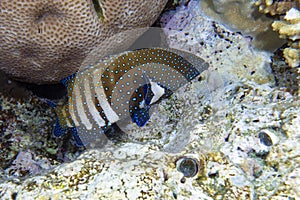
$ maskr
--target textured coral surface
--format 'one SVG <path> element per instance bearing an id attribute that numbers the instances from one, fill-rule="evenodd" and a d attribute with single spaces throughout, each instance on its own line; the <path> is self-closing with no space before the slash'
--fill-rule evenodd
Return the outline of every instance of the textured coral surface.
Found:
<path id="1" fill-rule="evenodd" d="M 121 31 L 128 30 L 138 27 L 145 27 L 152 24 L 162 10 L 167 0 L 142 1 L 138 0 L 119 1 L 119 0 L 104 1 L 78 0 L 71 1 L 67 0 L 29 0 L 25 1 L 11 0 L 2 0 L 0 3 L 0 49 L 1 53 L 0 60 L 0 68 L 12 77 L 22 81 L 36 83 L 40 84 L 45 83 L 55 83 L 68 76 L 76 72 L 87 54 L 96 46 L 102 45 L 102 50 L 101 54 L 112 53 L 109 51 L 119 50 L 129 46 L 137 37 L 140 33 L 122 35 L 122 36 L 109 42 L 102 43 L 106 39 Z M 101 2 L 98 5 L 94 2 Z"/>
<path id="2" fill-rule="evenodd" d="M 0 144 L 1 176 L 12 175 L 22 176 L 27 174 L 28 169 L 32 175 L 39 171 L 38 169 L 33 169 L 29 166 L 27 169 L 27 165 L 35 165 L 27 159 L 23 158 L 27 164 L 20 165 L 21 154 L 25 155 L 26 153 L 33 154 L 38 153 L 39 159 L 43 159 L 48 163 L 46 169 L 51 165 L 47 157 L 51 160 L 51 156 L 57 153 L 57 145 L 51 136 L 51 129 L 54 115 L 45 103 L 43 103 L 35 97 L 22 100 L 18 100 L 13 98 L 8 98 L 1 95 L 0 100 L 1 109 L 0 112 L 0 131 L 1 129 L 0 138 Z M 8 173 L 4 173 L 3 169 L 6 169 Z M 39 166 L 38 161 L 35 166 Z"/>

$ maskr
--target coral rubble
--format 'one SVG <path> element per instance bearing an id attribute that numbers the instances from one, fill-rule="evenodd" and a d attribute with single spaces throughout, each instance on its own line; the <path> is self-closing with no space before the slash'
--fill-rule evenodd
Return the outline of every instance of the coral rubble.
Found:
<path id="1" fill-rule="evenodd" d="M 57 143 L 52 135 L 52 129 L 55 118 L 54 113 L 49 106 L 38 98 L 30 96 L 26 98 L 18 99 L 7 97 L 0 93 L 0 159 L 1 163 L 0 168 L 0 177 L 9 177 L 13 175 L 15 177 L 26 177 L 40 172 L 58 164 L 64 159 L 60 152 L 61 150 L 62 142 Z"/>
<path id="2" fill-rule="evenodd" d="M 171 138 L 183 136 L 179 142 L 187 142 L 185 147 L 173 152 L 168 152 L 170 148 L 157 146 L 151 138 L 140 143 L 128 141 L 118 146 L 111 146 L 101 150 L 89 150 L 78 157 L 76 161 L 58 166 L 54 169 L 44 174 L 23 180 L 15 179 L 0 184 L 2 198 L 7 198 L 15 194 L 16 199 L 31 198 L 54 198 L 58 199 L 73 198 L 95 199 L 99 198 L 116 199 L 177 199 L 239 199 L 271 197 L 276 198 L 290 197 L 288 198 L 299 198 L 298 181 L 300 177 L 298 167 L 300 163 L 298 157 L 300 149 L 298 147 L 299 142 L 300 99 L 292 96 L 287 92 L 272 88 L 267 84 L 262 84 L 246 81 L 236 82 L 208 94 L 204 92 L 199 94 L 202 86 L 201 82 L 195 82 L 185 89 L 186 96 L 184 98 L 181 93 L 175 94 L 178 99 L 179 112 L 184 113 L 185 119 L 176 122 L 169 118 L 172 111 L 168 109 L 168 102 L 158 107 L 159 111 L 154 113 L 153 123 L 143 128 L 142 133 L 151 132 L 156 123 L 156 130 L 162 133 L 167 132 L 168 127 L 160 119 L 168 118 L 175 128 L 170 134 Z M 185 176 L 179 168 L 178 161 L 183 158 L 187 158 L 195 160 L 192 164 L 193 171 Z M 199 104 L 210 102 L 209 97 L 199 98 L 199 96 L 212 95 L 220 102 L 212 102 L 213 112 L 198 111 Z M 273 139 L 271 144 L 262 140 L 262 133 Z M 196 172 L 194 169 L 196 162 L 199 168 Z M 134 134 L 130 130 L 128 134 Z M 204 113 L 208 114 L 203 118 Z"/>

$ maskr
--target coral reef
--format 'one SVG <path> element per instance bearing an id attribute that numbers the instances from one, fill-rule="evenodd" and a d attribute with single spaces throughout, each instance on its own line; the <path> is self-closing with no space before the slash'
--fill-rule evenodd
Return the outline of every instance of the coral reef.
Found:
<path id="1" fill-rule="evenodd" d="M 162 18 L 167 41 L 172 47 L 190 51 L 209 62 L 211 67 L 196 80 L 174 93 L 171 99 L 161 102 L 154 111 L 148 124 L 140 129 L 134 124 L 127 127 L 126 134 L 119 142 L 110 144 L 105 148 L 86 151 L 73 162 L 62 164 L 43 173 L 22 180 L 18 177 L 3 179 L 0 185 L 0 198 L 7 199 L 156 199 L 299 199 L 300 161 L 299 157 L 300 151 L 300 98 L 288 88 L 289 79 L 279 82 L 270 67 L 271 54 L 253 49 L 248 38 L 236 33 L 209 19 L 201 12 L 199 1 L 190 0 L 188 4 L 182 4 L 175 12 L 167 13 Z M 29 150 L 21 150 L 21 154 L 26 155 L 28 161 L 17 158 L 6 170 L 17 174 L 26 171 L 33 173 L 42 166 L 47 169 L 50 165 L 42 165 L 44 159 L 35 158 Z"/>
<path id="2" fill-rule="evenodd" d="M 162 19 L 162 25 L 167 36 L 168 43 L 171 47 L 191 51 L 208 62 L 211 67 L 211 73 L 209 79 L 209 87 L 214 88 L 221 84 L 239 79 L 242 77 L 262 83 L 272 83 L 272 76 L 269 75 L 270 71 L 269 65 L 270 61 L 270 53 L 259 51 L 253 51 L 251 45 L 251 39 L 235 32 L 230 31 L 220 24 L 219 24 L 212 20 L 208 20 L 203 14 L 201 10 L 201 5 L 196 1 L 191 1 L 188 6 L 183 6 L 178 9 L 175 14 L 171 13 L 167 13 Z M 220 76 L 222 80 L 215 80 L 214 77 L 217 73 Z M 190 5 L 194 5 L 195 9 L 191 9 Z M 214 82 L 219 81 L 219 83 Z"/>
<path id="3" fill-rule="evenodd" d="M 300 75 L 297 68 L 292 68 L 288 66 L 283 57 L 283 55 L 284 47 L 276 51 L 272 57 L 272 70 L 275 78 L 276 86 L 283 88 L 291 93 L 291 94 L 295 95 L 299 95 L 300 93 Z"/>
<path id="4" fill-rule="evenodd" d="M 40 173 L 42 169 L 46 170 L 51 168 L 53 166 L 52 165 L 48 159 L 41 156 L 35 156 L 37 155 L 33 152 L 29 150 L 30 151 L 20 151 L 16 157 L 17 158 L 13 161 L 11 166 L 5 170 L 7 174 L 10 174 L 14 176 L 21 177 L 28 173 L 32 175 L 34 175 Z"/>
<path id="5" fill-rule="evenodd" d="M 145 27 L 151 25 L 156 19 L 162 10 L 167 0 L 144 1 L 132 0 L 126 2 L 117 0 L 105 1 L 80 0 L 72 1 L 65 0 L 61 1 L 33 0 L 26 1 L 8 0 L 2 0 L 0 3 L 0 42 L 1 44 L 0 69 L 12 77 L 21 81 L 40 84 L 51 83 L 55 83 L 77 71 L 86 55 L 96 46 L 101 44 L 102 48 L 101 55 L 109 54 L 117 49 L 120 50 L 129 46 L 142 32 L 134 34 L 130 32 L 112 40 L 108 43 L 102 43 L 108 38 L 122 31 L 129 30 L 136 27 Z"/>

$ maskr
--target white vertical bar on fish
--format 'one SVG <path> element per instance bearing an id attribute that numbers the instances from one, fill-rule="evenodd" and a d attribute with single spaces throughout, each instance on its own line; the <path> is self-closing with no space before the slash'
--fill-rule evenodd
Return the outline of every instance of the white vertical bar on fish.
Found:
<path id="1" fill-rule="evenodd" d="M 151 100 L 150 104 L 154 104 L 156 102 L 164 95 L 165 91 L 165 89 L 160 86 L 155 82 L 150 81 L 151 87 L 151 91 L 152 91 L 154 95 L 152 99 Z"/>
<path id="2" fill-rule="evenodd" d="M 98 101 L 103 110 L 105 115 L 107 118 L 109 122 L 113 123 L 119 120 L 119 116 L 117 114 L 111 107 L 109 103 L 105 97 L 104 98 L 105 93 L 103 87 L 101 83 L 101 74 L 99 71 L 101 70 L 94 70 L 93 75 L 93 82 L 95 90 L 96 95 L 98 99 Z"/>
<path id="3" fill-rule="evenodd" d="M 92 125 L 89 120 L 84 109 L 82 99 L 83 101 L 83 96 L 79 93 L 81 92 L 79 88 L 80 88 L 79 85 L 81 82 L 77 81 L 78 82 L 75 82 L 73 89 L 74 93 L 75 98 L 76 97 L 73 101 L 76 105 L 77 114 L 79 117 L 83 125 L 85 125 L 86 129 L 90 130 L 92 127 Z M 79 78 L 77 76 L 77 78 L 76 80 Z"/>
<path id="4" fill-rule="evenodd" d="M 75 98 L 76 98 L 74 94 L 73 93 L 71 97 L 71 93 L 69 96 L 68 105 L 69 105 L 68 107 L 70 115 L 75 125 L 75 126 L 79 126 L 79 123 L 75 114 L 75 110 L 74 110 L 76 106 L 74 106 L 75 101 L 72 100 Z M 74 90 L 74 85 L 73 87 L 73 92 Z"/>
<path id="5" fill-rule="evenodd" d="M 90 78 L 83 83 L 85 91 L 84 92 L 85 97 L 87 106 L 88 106 L 89 111 L 93 118 L 95 120 L 99 127 L 105 126 L 105 122 L 100 115 L 98 110 L 96 109 L 95 104 L 92 98 L 92 97 L 95 98 L 94 96 L 95 95 L 91 93 Z"/>

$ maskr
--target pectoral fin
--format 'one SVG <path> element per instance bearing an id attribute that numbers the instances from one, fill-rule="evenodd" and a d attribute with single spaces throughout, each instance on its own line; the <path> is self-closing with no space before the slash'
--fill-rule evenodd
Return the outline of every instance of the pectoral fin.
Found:
<path id="1" fill-rule="evenodd" d="M 144 126 L 147 123 L 150 118 L 149 109 L 149 107 L 144 107 L 146 108 L 142 108 L 137 110 L 133 113 L 132 113 L 131 117 L 133 122 L 134 122 L 140 127 Z"/>

